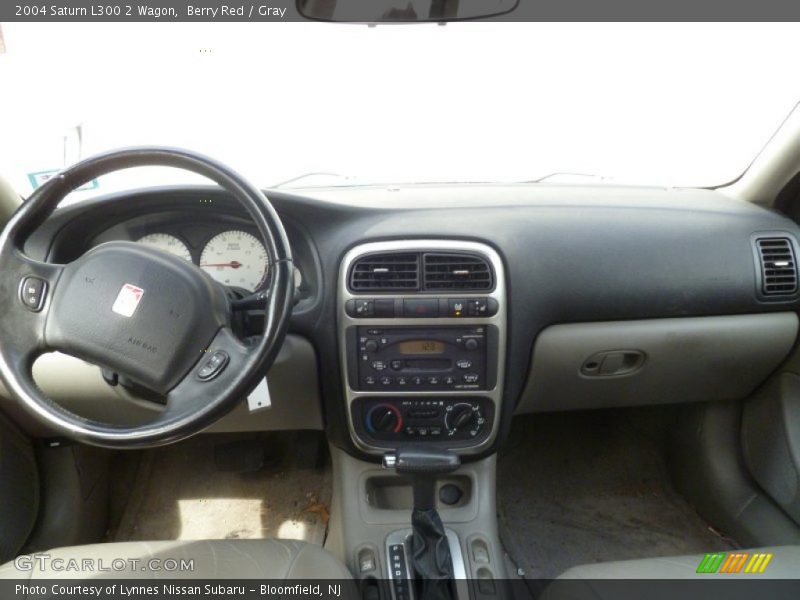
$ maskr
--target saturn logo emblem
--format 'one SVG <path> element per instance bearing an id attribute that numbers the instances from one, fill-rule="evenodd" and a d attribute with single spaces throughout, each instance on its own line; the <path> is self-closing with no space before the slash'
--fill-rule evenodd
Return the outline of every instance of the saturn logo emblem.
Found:
<path id="1" fill-rule="evenodd" d="M 142 298 L 144 293 L 143 289 L 126 282 L 121 288 L 112 307 L 112 311 L 124 317 L 131 317 L 135 312 Z"/>

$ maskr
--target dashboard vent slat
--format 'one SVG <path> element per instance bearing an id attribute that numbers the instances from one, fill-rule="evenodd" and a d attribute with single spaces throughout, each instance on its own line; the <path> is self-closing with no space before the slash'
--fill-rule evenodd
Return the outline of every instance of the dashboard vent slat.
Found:
<path id="1" fill-rule="evenodd" d="M 756 242 L 762 277 L 762 287 L 761 292 L 766 296 L 787 296 L 795 294 L 798 290 L 798 277 L 797 268 L 792 241 L 788 238 L 758 238 Z"/>
<path id="2" fill-rule="evenodd" d="M 486 259 L 476 255 L 451 253 L 424 253 L 423 258 L 423 288 L 427 291 L 454 290 L 467 291 L 484 291 L 492 289 L 494 285 L 492 270 Z"/>
<path id="3" fill-rule="evenodd" d="M 415 253 L 383 253 L 361 257 L 353 265 L 350 276 L 350 289 L 373 292 L 412 291 L 419 289 L 419 255 Z"/>

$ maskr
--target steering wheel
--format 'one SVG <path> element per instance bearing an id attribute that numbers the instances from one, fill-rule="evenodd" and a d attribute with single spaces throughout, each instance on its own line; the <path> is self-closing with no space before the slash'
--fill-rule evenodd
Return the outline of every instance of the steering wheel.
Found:
<path id="1" fill-rule="evenodd" d="M 235 172 L 212 159 L 189 151 L 163 147 L 136 147 L 109 152 L 79 162 L 39 187 L 12 217 L 0 235 L 0 377 L 11 394 L 37 419 L 65 436 L 89 444 L 113 448 L 150 447 L 178 441 L 202 430 L 230 410 L 255 387 L 271 366 L 283 342 L 291 313 L 293 294 L 293 269 L 289 242 L 279 217 L 262 192 Z M 24 241 L 48 217 L 67 193 L 95 178 L 114 171 L 139 166 L 164 166 L 182 168 L 213 180 L 241 202 L 258 228 L 270 258 L 263 335 L 250 345 L 238 340 L 231 328 L 231 306 L 223 287 L 195 266 L 166 253 L 134 242 L 110 242 L 98 245 L 70 264 L 62 265 L 36 261 L 24 254 Z M 166 397 L 165 408 L 153 422 L 127 427 L 86 419 L 67 410 L 45 396 L 32 379 L 32 365 L 38 356 L 54 349 L 114 371 Z"/>

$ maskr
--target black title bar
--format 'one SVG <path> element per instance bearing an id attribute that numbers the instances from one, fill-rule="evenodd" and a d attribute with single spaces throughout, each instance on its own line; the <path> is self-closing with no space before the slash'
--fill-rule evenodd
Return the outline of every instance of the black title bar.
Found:
<path id="1" fill-rule="evenodd" d="M 222 22 L 297 22 L 306 20 L 298 11 L 294 0 L 248 0 L 244 1 L 198 0 L 157 0 L 153 2 L 137 2 L 130 0 L 1 0 L 0 5 L 0 22 Z M 492 21 L 523 22 L 584 21 L 607 22 L 616 21 L 631 22 L 656 21 L 701 22 L 800 21 L 800 3 L 796 0 L 521 0 L 511 12 L 486 19 Z M 368 5 L 376 0 L 362 0 Z"/>

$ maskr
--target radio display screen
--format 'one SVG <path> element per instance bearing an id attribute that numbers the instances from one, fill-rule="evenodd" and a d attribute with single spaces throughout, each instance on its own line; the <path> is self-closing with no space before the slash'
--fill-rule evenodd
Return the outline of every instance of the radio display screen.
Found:
<path id="1" fill-rule="evenodd" d="M 410 340 L 408 341 L 403 341 L 398 344 L 400 353 L 404 355 L 419 354 L 442 354 L 445 350 L 445 343 L 440 341 L 432 340 Z"/>

